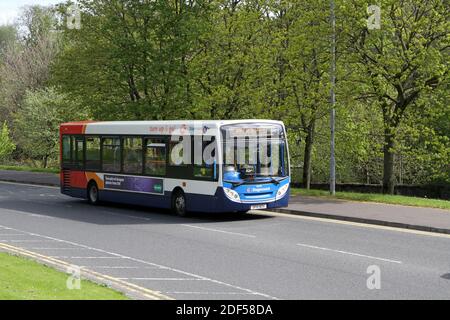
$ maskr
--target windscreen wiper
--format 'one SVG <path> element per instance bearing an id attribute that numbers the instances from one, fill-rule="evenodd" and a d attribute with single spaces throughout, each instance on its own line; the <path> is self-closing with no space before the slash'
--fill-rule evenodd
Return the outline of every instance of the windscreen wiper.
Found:
<path id="1" fill-rule="evenodd" d="M 228 181 L 224 180 L 224 182 L 231 183 L 233 188 L 240 186 L 246 183 L 247 182 L 243 180 L 243 181 L 238 182 L 232 181 Z"/>
<path id="2" fill-rule="evenodd" d="M 275 183 L 277 185 L 281 182 L 277 179 L 273 177 L 270 177 L 272 183 Z"/>

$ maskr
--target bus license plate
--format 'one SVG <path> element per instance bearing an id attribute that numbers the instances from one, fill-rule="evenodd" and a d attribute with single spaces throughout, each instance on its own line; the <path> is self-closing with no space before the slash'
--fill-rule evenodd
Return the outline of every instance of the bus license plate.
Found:
<path id="1" fill-rule="evenodd" d="M 259 204 L 257 205 L 253 205 L 251 206 L 251 210 L 264 209 L 268 208 L 267 207 L 267 205 L 265 204 Z"/>

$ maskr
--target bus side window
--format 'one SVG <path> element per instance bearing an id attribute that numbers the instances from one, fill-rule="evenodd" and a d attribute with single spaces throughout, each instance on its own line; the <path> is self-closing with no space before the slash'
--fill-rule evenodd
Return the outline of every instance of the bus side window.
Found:
<path id="1" fill-rule="evenodd" d="M 102 170 L 109 172 L 117 172 L 117 173 L 121 171 L 121 156 L 120 137 L 110 137 L 108 138 L 102 138 Z"/>
<path id="2" fill-rule="evenodd" d="M 66 164 L 71 162 L 71 137 L 67 135 L 64 135 L 62 138 L 62 159 L 63 163 L 67 163 Z"/>
<path id="3" fill-rule="evenodd" d="M 142 138 L 134 137 L 127 137 L 123 139 L 123 172 L 126 173 L 138 174 L 142 173 Z"/>
<path id="4" fill-rule="evenodd" d="M 163 176 L 166 174 L 166 145 L 163 139 L 147 138 L 145 141 L 145 162 L 144 173 L 148 175 L 152 175 Z"/>
<path id="5" fill-rule="evenodd" d="M 194 168 L 193 172 L 195 177 L 210 180 L 215 178 L 216 167 L 216 163 L 215 159 L 216 155 L 216 144 L 215 137 L 209 136 L 193 136 L 194 147 L 193 151 L 194 157 Z"/>
<path id="6" fill-rule="evenodd" d="M 74 137 L 74 142 L 73 146 L 74 152 L 73 151 L 74 158 L 73 156 L 74 163 L 78 169 L 79 167 L 80 169 L 84 167 L 84 138 L 82 137 Z"/>
<path id="7" fill-rule="evenodd" d="M 92 137 L 86 136 L 85 140 L 86 142 L 86 170 L 101 170 L 100 161 L 100 138 L 98 137 Z"/>

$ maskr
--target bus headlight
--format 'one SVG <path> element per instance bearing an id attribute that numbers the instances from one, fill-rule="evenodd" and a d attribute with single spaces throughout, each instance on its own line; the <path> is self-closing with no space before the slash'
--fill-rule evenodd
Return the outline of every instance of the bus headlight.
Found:
<path id="1" fill-rule="evenodd" d="M 224 192 L 228 199 L 235 202 L 240 202 L 240 198 L 239 194 L 235 191 L 231 189 L 223 187 Z"/>
<path id="2" fill-rule="evenodd" d="M 277 192 L 276 196 L 276 200 L 278 200 L 282 198 L 286 193 L 289 187 L 289 183 L 286 183 L 286 184 L 280 187 Z"/>

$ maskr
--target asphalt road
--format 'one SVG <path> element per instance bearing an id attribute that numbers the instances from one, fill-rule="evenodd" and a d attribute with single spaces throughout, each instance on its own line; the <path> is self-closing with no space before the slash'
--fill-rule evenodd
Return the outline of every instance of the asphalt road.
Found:
<path id="1" fill-rule="evenodd" d="M 23 248 L 97 271 L 162 293 L 176 299 L 434 299 L 450 299 L 450 236 L 402 230 L 270 213 L 256 212 L 244 215 L 230 214 L 196 214 L 188 218 L 181 218 L 160 210 L 107 204 L 94 207 L 81 200 L 61 195 L 58 188 L 14 184 L 0 182 L 0 242 Z M 367 273 L 368 268 L 380 269 L 380 289 L 367 289 L 367 279 L 372 275 Z"/>

